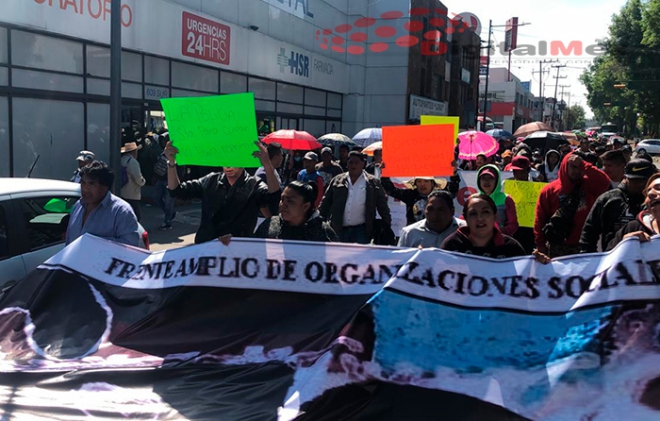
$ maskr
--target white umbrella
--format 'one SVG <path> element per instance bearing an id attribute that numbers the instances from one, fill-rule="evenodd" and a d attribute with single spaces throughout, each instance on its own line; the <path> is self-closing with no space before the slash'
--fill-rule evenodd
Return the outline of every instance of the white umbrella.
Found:
<path id="1" fill-rule="evenodd" d="M 361 147 L 365 147 L 373 143 L 378 141 L 382 141 L 382 128 L 368 128 L 364 129 L 355 135 L 352 139 L 355 144 Z"/>

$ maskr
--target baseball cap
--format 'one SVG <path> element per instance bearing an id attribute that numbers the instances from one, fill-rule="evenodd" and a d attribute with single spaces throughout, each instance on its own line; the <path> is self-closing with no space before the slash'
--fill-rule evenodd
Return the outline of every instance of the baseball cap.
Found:
<path id="1" fill-rule="evenodd" d="M 525 171 L 530 169 L 531 164 L 529 159 L 525 156 L 520 155 L 515 157 L 514 157 L 511 162 L 511 169 L 514 170 L 518 170 Z"/>
<path id="2" fill-rule="evenodd" d="M 318 162 L 319 159 L 317 154 L 314 152 L 308 152 L 304 155 L 303 159 L 307 160 L 311 160 L 317 162 Z"/>
<path id="3" fill-rule="evenodd" d="M 481 177 L 487 174 L 489 175 L 495 179 L 499 178 L 498 177 L 495 171 L 491 168 L 485 168 L 479 175 L 479 177 Z"/>
<path id="4" fill-rule="evenodd" d="M 92 152 L 83 150 L 79 152 L 79 155 L 76 160 L 81 161 L 94 161 L 95 159 L 95 154 Z"/>
<path id="5" fill-rule="evenodd" d="M 333 152 L 331 148 L 329 147 L 324 147 L 321 151 L 321 155 L 326 154 L 324 153 L 328 153 L 333 154 Z"/>
<path id="6" fill-rule="evenodd" d="M 656 171 L 655 166 L 650 162 L 644 159 L 633 159 L 626 165 L 624 173 L 627 178 L 648 178 L 652 176 Z"/>

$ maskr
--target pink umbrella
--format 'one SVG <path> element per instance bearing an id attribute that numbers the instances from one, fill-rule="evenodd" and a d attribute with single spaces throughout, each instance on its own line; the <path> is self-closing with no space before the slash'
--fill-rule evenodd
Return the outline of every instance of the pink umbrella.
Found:
<path id="1" fill-rule="evenodd" d="M 476 160 L 477 155 L 483 154 L 487 157 L 495 155 L 499 148 L 499 144 L 492 136 L 480 131 L 466 131 L 468 132 L 459 133 L 458 137 L 460 141 L 459 148 L 459 158 L 465 160 Z"/>

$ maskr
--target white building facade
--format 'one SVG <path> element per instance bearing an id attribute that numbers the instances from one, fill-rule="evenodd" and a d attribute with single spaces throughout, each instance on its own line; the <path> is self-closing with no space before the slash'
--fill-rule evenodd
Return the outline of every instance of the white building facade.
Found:
<path id="1" fill-rule="evenodd" d="M 122 0 L 122 125 L 152 130 L 162 118 L 160 98 L 255 92 L 257 119 L 263 128 L 305 130 L 316 136 L 333 131 L 352 136 L 362 128 L 406 124 L 411 114 L 427 110 L 446 115 L 448 107 L 407 95 L 409 49 L 397 44 L 397 36 L 408 33 L 410 0 L 159 0 Z M 36 158 L 41 157 L 31 176 L 68 179 L 75 166 L 75 158 L 81 149 L 93 150 L 101 160 L 109 160 L 110 28 L 110 0 L 4 0 L 0 20 L 0 176 L 25 176 Z M 383 26 L 396 35 L 385 36 Z"/>

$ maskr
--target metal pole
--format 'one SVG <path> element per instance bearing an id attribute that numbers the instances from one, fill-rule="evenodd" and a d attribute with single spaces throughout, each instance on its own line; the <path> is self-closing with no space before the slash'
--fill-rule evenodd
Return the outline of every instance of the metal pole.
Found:
<path id="1" fill-rule="evenodd" d="M 553 105 L 551 123 L 551 128 L 552 126 L 554 131 L 554 128 L 555 114 L 557 102 L 557 96 L 558 84 L 559 78 L 560 66 L 556 66 L 557 68 L 556 87 L 555 85 L 554 101 Z"/>
<path id="2" fill-rule="evenodd" d="M 121 187 L 121 165 L 120 161 L 121 135 L 121 0 L 112 0 L 111 7 L 111 38 L 110 43 L 111 49 L 110 113 L 110 161 L 109 165 L 115 175 L 114 192 L 118 194 Z"/>
<path id="3" fill-rule="evenodd" d="M 511 79 L 511 74 L 510 70 L 511 66 L 511 50 L 509 50 L 508 55 L 508 76 L 507 81 L 510 81 Z"/>
<path id="4" fill-rule="evenodd" d="M 488 38 L 487 47 L 487 62 L 486 81 L 485 85 L 484 106 L 484 110 L 482 124 L 481 130 L 485 132 L 487 128 L 486 124 L 487 120 L 488 102 L 489 73 L 490 63 L 491 34 L 492 28 L 492 20 L 489 20 Z"/>

